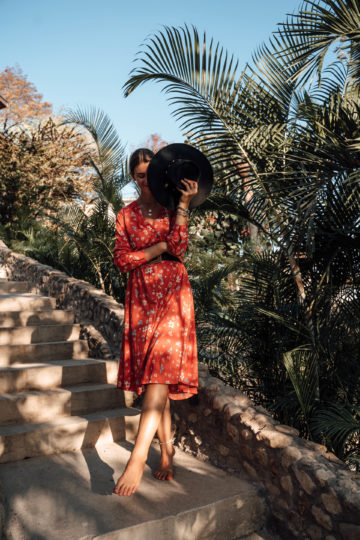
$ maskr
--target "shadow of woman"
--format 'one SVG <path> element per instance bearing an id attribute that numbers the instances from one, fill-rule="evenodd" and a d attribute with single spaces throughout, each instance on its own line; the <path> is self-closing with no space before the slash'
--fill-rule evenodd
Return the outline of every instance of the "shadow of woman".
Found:
<path id="1" fill-rule="evenodd" d="M 113 479 L 114 469 L 104 461 L 101 458 L 95 446 L 101 435 L 102 430 L 107 427 L 108 421 L 104 416 L 101 426 L 96 426 L 89 423 L 84 435 L 83 444 L 81 451 L 88 468 L 90 476 L 90 488 L 92 492 L 103 495 L 111 495 L 115 486 L 114 480 Z"/>
<path id="2" fill-rule="evenodd" d="M 96 446 L 92 448 L 82 448 L 82 453 L 85 461 L 86 461 L 90 476 L 90 488 L 93 493 L 104 495 L 112 495 L 115 484 L 113 479 L 114 469 L 101 459 L 97 451 Z"/>

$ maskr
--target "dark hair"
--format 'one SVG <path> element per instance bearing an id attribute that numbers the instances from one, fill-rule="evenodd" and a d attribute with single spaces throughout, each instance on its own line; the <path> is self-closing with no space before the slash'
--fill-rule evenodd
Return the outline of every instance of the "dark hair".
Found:
<path id="1" fill-rule="evenodd" d="M 140 148 L 136 150 L 135 150 L 130 157 L 129 163 L 130 171 L 131 175 L 133 175 L 136 167 L 141 163 L 143 162 L 147 162 L 151 161 L 151 160 L 154 155 L 154 151 L 153 153 L 150 149 L 144 148 Z"/>

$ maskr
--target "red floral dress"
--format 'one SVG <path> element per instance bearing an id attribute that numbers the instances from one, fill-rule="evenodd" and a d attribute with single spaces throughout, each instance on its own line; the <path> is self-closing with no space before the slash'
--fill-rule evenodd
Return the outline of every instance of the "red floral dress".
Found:
<path id="1" fill-rule="evenodd" d="M 116 237 L 114 253 L 114 262 L 122 272 L 130 272 L 125 299 L 125 317 L 118 376 L 117 388 L 143 393 L 147 383 L 160 383 L 169 385 L 169 398 L 174 399 L 185 399 L 197 393 L 197 350 L 193 301 L 192 293 L 186 269 L 182 262 L 164 260 L 160 262 L 147 263 L 143 249 L 161 241 L 166 241 L 168 245 L 168 252 L 182 260 L 188 244 L 188 226 L 175 224 L 175 214 L 162 207 L 160 215 L 152 224 L 146 222 L 136 200 L 119 211 L 116 221 Z"/>

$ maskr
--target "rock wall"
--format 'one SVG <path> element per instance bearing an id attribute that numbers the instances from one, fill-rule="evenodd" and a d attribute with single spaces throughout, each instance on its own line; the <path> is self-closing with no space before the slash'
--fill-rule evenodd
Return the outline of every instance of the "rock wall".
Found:
<path id="1" fill-rule="evenodd" d="M 245 394 L 226 385 L 218 379 L 210 376 L 206 364 L 199 364 L 199 393 L 194 399 L 172 402 L 174 422 L 176 426 L 175 441 L 179 447 L 203 460 L 208 460 L 231 473 L 245 473 L 258 483 L 262 483 L 267 491 L 272 512 L 282 531 L 286 530 L 284 538 L 342 540 L 358 540 L 360 536 L 360 475 L 352 474 L 338 458 L 323 446 L 299 438 L 297 430 L 277 422 L 264 408 L 256 406 Z"/>
<path id="2" fill-rule="evenodd" d="M 199 394 L 192 399 L 172 402 L 173 417 L 176 428 L 175 439 L 178 446 L 203 460 L 207 460 L 231 472 L 249 475 L 255 482 L 263 484 L 266 489 L 273 515 L 284 532 L 283 539 L 296 538 L 318 540 L 358 540 L 360 536 L 360 475 L 350 473 L 342 462 L 320 445 L 302 440 L 295 429 L 277 423 L 265 409 L 258 407 L 244 394 L 225 385 L 219 380 L 210 376 L 206 366 L 199 364 Z M 16 280 L 31 281 L 34 292 L 56 297 L 58 308 L 74 308 L 77 321 L 82 324 L 82 336 L 87 337 L 93 357 L 117 357 L 120 349 L 123 307 L 107 295 L 85 282 L 70 277 L 63 273 L 20 254 L 14 253 L 0 243 L 0 277 Z"/>
<path id="3" fill-rule="evenodd" d="M 123 306 L 117 303 L 114 299 L 88 283 L 71 277 L 64 273 L 21 254 L 13 252 L 0 242 L 0 263 L 1 277 L 19 281 L 28 281 L 32 283 L 32 293 L 55 297 L 58 309 L 72 308 L 75 312 L 76 322 L 81 323 L 80 339 L 88 339 L 91 357 L 107 359 L 119 356 L 120 350 L 123 319 L 124 311 Z"/>

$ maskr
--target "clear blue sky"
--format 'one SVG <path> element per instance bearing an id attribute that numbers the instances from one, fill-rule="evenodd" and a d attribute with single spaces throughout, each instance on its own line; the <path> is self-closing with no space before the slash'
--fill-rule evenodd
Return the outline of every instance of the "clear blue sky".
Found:
<path id="1" fill-rule="evenodd" d="M 277 24 L 285 19 L 286 14 L 296 11 L 300 4 L 300 0 L 186 0 L 172 2 L 160 0 L 0 0 L 0 72 L 7 66 L 18 65 L 43 95 L 44 99 L 52 103 L 57 114 L 64 107 L 95 105 L 108 113 L 116 127 L 122 140 L 130 151 L 143 144 L 152 133 L 159 133 L 166 142 L 181 142 L 183 138 L 158 84 L 147 84 L 137 90 L 128 99 L 123 97 L 122 87 L 128 77 L 135 55 L 146 36 L 153 34 L 163 25 L 180 26 L 184 24 L 193 25 L 220 43 L 240 61 L 240 67 L 251 60 L 252 52 L 276 30 Z"/>

